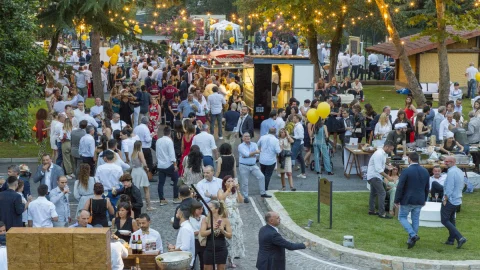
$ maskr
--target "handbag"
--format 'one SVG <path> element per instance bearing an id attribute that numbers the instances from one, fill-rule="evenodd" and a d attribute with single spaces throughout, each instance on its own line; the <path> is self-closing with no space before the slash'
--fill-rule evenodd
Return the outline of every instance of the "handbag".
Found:
<path id="1" fill-rule="evenodd" d="M 287 157 L 292 155 L 292 151 L 290 150 L 282 150 L 281 155 L 285 157 Z"/>
<path id="2" fill-rule="evenodd" d="M 93 216 L 92 209 L 93 200 L 91 198 L 90 200 L 90 216 L 88 220 L 88 224 L 91 224 L 93 220 Z"/>
<path id="3" fill-rule="evenodd" d="M 147 168 L 149 167 L 144 167 L 144 169 L 147 175 L 147 177 L 149 181 L 153 179 L 153 175 L 152 172 Z"/>
<path id="4" fill-rule="evenodd" d="M 201 236 L 200 232 L 198 235 L 198 239 L 200 246 L 204 247 L 206 246 L 207 238 L 209 236 L 205 237 Z"/>

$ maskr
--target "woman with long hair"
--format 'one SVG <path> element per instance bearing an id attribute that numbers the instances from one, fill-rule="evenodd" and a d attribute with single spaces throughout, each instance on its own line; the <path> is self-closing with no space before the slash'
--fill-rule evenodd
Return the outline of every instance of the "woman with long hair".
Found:
<path id="1" fill-rule="evenodd" d="M 74 162 L 73 158 L 71 154 L 71 133 L 73 129 L 71 121 L 69 118 L 65 118 L 64 124 L 60 134 L 61 142 L 62 147 L 61 147 L 63 158 L 63 162 L 66 174 L 67 174 L 67 179 L 71 179 L 75 177 L 73 171 Z"/>
<path id="2" fill-rule="evenodd" d="M 390 198 L 389 211 L 390 215 L 394 216 L 394 202 L 396 191 L 397 186 L 399 179 L 400 174 L 399 173 L 399 168 L 395 166 L 389 171 L 388 176 L 389 174 L 390 178 L 386 184 L 386 190 L 389 194 Z"/>
<path id="3" fill-rule="evenodd" d="M 90 176 L 90 166 L 85 163 L 81 163 L 80 166 L 78 176 L 78 180 L 75 181 L 74 186 L 74 194 L 73 192 L 75 198 L 78 202 L 76 213 L 81 209 L 83 209 L 86 201 L 93 197 L 94 193 L 94 187 L 95 181 L 94 177 Z"/>
<path id="4" fill-rule="evenodd" d="M 58 147 L 56 143 L 55 130 L 55 126 L 59 123 L 58 118 L 58 113 L 54 111 L 53 113 L 52 111 L 52 120 L 49 127 L 50 133 L 50 139 L 51 149 L 53 150 L 52 159 L 54 162 L 57 158 L 58 154 Z"/>
<path id="5" fill-rule="evenodd" d="M 354 138 L 358 138 L 358 143 L 360 143 L 365 135 L 365 118 L 362 113 L 361 111 L 361 107 L 358 103 L 352 107 L 354 115 L 354 125 L 353 136 Z"/>
<path id="6" fill-rule="evenodd" d="M 326 92 L 325 94 L 326 85 L 325 81 L 323 78 L 319 78 L 319 80 L 315 85 L 315 89 L 314 96 L 315 98 L 320 100 L 321 101 L 325 101 Z"/>
<path id="7" fill-rule="evenodd" d="M 141 141 L 136 141 L 134 144 L 130 162 L 132 169 L 131 175 L 133 184 L 139 188 L 143 188 L 145 194 L 145 198 L 147 205 L 147 211 L 151 211 L 155 209 L 151 205 L 149 187 L 150 185 L 147 174 L 148 168 L 144 155 L 142 151 L 142 145 Z"/>
<path id="8" fill-rule="evenodd" d="M 160 124 L 161 114 L 161 108 L 159 104 L 158 99 L 154 97 L 151 97 L 151 103 L 149 106 L 149 120 L 148 127 L 150 132 L 152 136 L 152 140 L 156 141 L 158 138 L 158 129 Z"/>
<path id="9" fill-rule="evenodd" d="M 366 139 L 371 138 L 371 135 L 375 127 L 371 127 L 371 122 L 373 121 L 377 114 L 370 103 L 366 103 L 364 106 L 365 110 L 365 116 L 364 114 L 366 121 L 365 125 L 366 127 Z"/>
<path id="10" fill-rule="evenodd" d="M 199 260 L 200 270 L 204 270 L 204 264 L 203 255 L 205 248 L 205 247 L 200 245 L 198 238 L 199 232 L 200 234 L 201 224 L 202 224 L 205 217 L 206 216 L 202 214 L 203 212 L 203 204 L 195 200 L 194 199 L 191 205 L 191 215 L 189 219 L 193 229 L 194 229 L 195 241 L 195 253 L 197 254 L 194 254 L 195 259 L 194 266 L 196 263 L 197 257 L 198 255 Z"/>
<path id="11" fill-rule="evenodd" d="M 119 65 L 116 70 L 115 77 L 115 85 L 122 85 L 123 81 L 125 80 L 125 76 L 124 76 L 122 68 Z"/>
<path id="12" fill-rule="evenodd" d="M 102 130 L 101 128 L 103 135 L 105 135 L 108 139 L 112 139 L 113 138 L 113 134 L 111 126 L 111 124 L 110 120 L 106 119 L 103 119 L 102 122 Z"/>
<path id="13" fill-rule="evenodd" d="M 232 147 L 231 145 L 227 143 L 223 143 L 219 148 L 220 157 L 216 160 L 217 163 L 215 176 L 218 178 L 223 179 L 226 175 L 230 175 L 234 178 L 236 179 L 237 178 L 236 169 L 236 160 L 233 154 Z"/>
<path id="14" fill-rule="evenodd" d="M 131 234 L 138 230 L 139 228 L 135 219 L 133 219 L 130 215 L 132 209 L 130 203 L 123 202 L 118 205 L 117 210 L 117 217 L 113 218 L 112 223 L 112 227 L 115 226 L 117 230 L 116 229 L 115 235 L 122 239 L 128 243 L 130 240 Z M 131 232 L 124 234 L 120 233 L 120 230 L 127 231 Z"/>
<path id="15" fill-rule="evenodd" d="M 45 122 L 48 116 L 48 113 L 46 109 L 40 108 L 37 112 L 35 116 L 36 120 L 35 126 L 34 126 L 33 130 L 35 133 L 36 142 L 39 145 L 38 158 L 40 162 L 43 155 L 46 151 L 47 135 L 47 131 L 49 128 L 47 127 Z"/>
<path id="16" fill-rule="evenodd" d="M 333 175 L 332 169 L 332 164 L 330 158 L 329 152 L 329 148 L 327 144 L 328 138 L 328 130 L 324 124 L 324 120 L 320 118 L 315 125 L 314 134 L 314 140 L 313 142 L 314 152 L 315 170 L 318 176 L 321 172 L 320 163 L 320 154 L 323 160 L 323 166 L 328 175 Z"/>
<path id="17" fill-rule="evenodd" d="M 277 164 L 277 169 L 280 174 L 281 181 L 282 187 L 282 191 L 285 191 L 286 187 L 285 180 L 285 175 L 287 175 L 291 191 L 296 191 L 293 184 L 292 170 L 291 151 L 291 146 L 294 141 L 290 134 L 283 128 L 279 130 L 278 136 L 281 152 L 279 155 L 279 161 Z"/>
<path id="18" fill-rule="evenodd" d="M 113 116 L 113 111 L 111 103 L 107 101 L 104 101 L 103 106 L 103 115 L 104 120 L 108 120 L 108 121 L 112 120 Z"/>
<path id="19" fill-rule="evenodd" d="M 110 103 L 112 106 L 113 113 L 119 113 L 120 109 L 120 103 L 121 103 L 119 91 L 119 86 L 114 86 L 112 89 L 110 96 Z"/>
<path id="20" fill-rule="evenodd" d="M 228 218 L 230 222 L 232 233 L 232 237 L 229 239 L 227 239 L 228 247 L 228 256 L 230 267 L 235 268 L 237 267 L 233 262 L 233 258 L 241 258 L 245 256 L 245 249 L 243 237 L 243 229 L 242 231 L 243 223 L 238 208 L 238 204 L 243 202 L 244 200 L 239 189 L 239 185 L 237 181 L 235 181 L 231 175 L 226 175 L 222 181 L 222 188 L 217 192 L 217 196 L 220 201 L 224 201 L 228 215 Z"/>
<path id="21" fill-rule="evenodd" d="M 389 119 L 386 113 L 382 113 L 379 118 L 378 122 L 375 126 L 374 135 L 375 138 L 380 139 L 385 138 L 392 129 Z"/>
<path id="22" fill-rule="evenodd" d="M 479 117 L 480 113 L 480 100 L 478 99 L 476 100 L 475 101 L 473 105 L 473 112 L 475 113 L 475 117 Z"/>
<path id="23" fill-rule="evenodd" d="M 185 157 L 186 156 L 190 153 L 193 140 L 194 135 L 195 137 L 196 131 L 195 127 L 190 119 L 185 119 L 183 123 L 183 125 L 185 132 L 182 139 L 181 152 L 183 153 L 179 161 L 183 161 Z M 182 162 L 179 167 L 179 172 L 180 170 L 181 175 L 183 175 L 183 162 Z"/>
<path id="24" fill-rule="evenodd" d="M 210 222 L 210 213 L 203 221 L 201 226 L 200 235 L 206 238 L 206 247 L 204 253 L 204 270 L 213 270 L 213 251 L 215 248 L 215 261 L 216 265 L 215 269 L 225 270 L 228 254 L 226 239 L 232 239 L 232 229 L 226 212 L 225 203 L 213 200 L 208 203 L 209 208 L 212 209 L 213 223 Z M 214 230 L 214 239 L 212 242 L 211 230 L 212 226 Z"/>
<path id="25" fill-rule="evenodd" d="M 407 125 L 406 139 L 406 143 L 414 142 L 410 140 L 412 139 L 411 138 L 410 134 L 413 130 L 412 124 L 406 117 L 406 115 L 404 110 L 400 109 L 397 114 L 397 118 L 392 125 L 394 128 L 397 123 L 406 123 Z"/>
<path id="26" fill-rule="evenodd" d="M 412 124 L 414 121 L 414 117 L 416 116 L 417 112 L 417 110 L 413 104 L 413 99 L 411 96 L 407 96 L 405 100 L 405 108 L 404 110 L 407 121 L 408 119 Z M 415 132 L 412 130 L 410 133 L 410 142 L 413 142 L 415 139 Z"/>
<path id="27" fill-rule="evenodd" d="M 174 123 L 172 138 L 174 145 L 175 154 L 177 162 L 178 165 L 182 160 L 181 161 L 182 151 L 182 144 L 184 133 L 185 133 L 182 122 L 181 120 L 175 120 Z"/>
<path id="28" fill-rule="evenodd" d="M 431 131 L 430 126 L 425 125 L 424 122 L 425 118 L 425 114 L 422 112 L 421 112 L 417 114 L 415 125 L 415 131 L 416 139 L 423 139 L 424 141 L 426 134 L 427 134 Z"/>
<path id="29" fill-rule="evenodd" d="M 92 221 L 89 225 L 95 226 L 108 227 L 107 210 L 110 215 L 114 215 L 114 209 L 108 197 L 103 198 L 104 188 L 103 183 L 95 183 L 93 188 L 94 196 L 88 200 L 86 202 L 83 209 L 89 211 L 92 217 Z M 91 207 L 91 212 L 90 210 Z"/>
<path id="30" fill-rule="evenodd" d="M 200 151 L 199 146 L 193 145 L 190 150 L 188 155 L 186 155 L 182 161 L 183 173 L 182 175 L 184 180 L 183 184 L 190 186 L 192 184 L 196 184 L 203 179 L 203 155 Z"/>
<path id="31" fill-rule="evenodd" d="M 126 123 L 128 125 L 133 126 L 132 121 L 133 108 L 131 108 L 130 97 L 129 93 L 126 90 L 121 96 L 120 106 L 119 109 L 120 119 Z"/>
<path id="32" fill-rule="evenodd" d="M 281 86 L 281 73 L 280 69 L 278 65 L 273 65 L 272 68 L 272 76 L 271 89 L 271 93 L 273 104 L 273 108 L 277 108 L 278 96 L 279 92 L 280 94 Z"/>

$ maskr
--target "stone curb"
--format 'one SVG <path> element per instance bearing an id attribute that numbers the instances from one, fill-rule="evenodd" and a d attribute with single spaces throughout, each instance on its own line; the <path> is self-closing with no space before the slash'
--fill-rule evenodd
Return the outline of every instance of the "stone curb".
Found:
<path id="1" fill-rule="evenodd" d="M 385 255 L 348 248 L 342 246 L 313 234 L 299 226 L 290 218 L 288 213 L 276 198 L 275 193 L 276 191 L 272 191 L 272 198 L 265 198 L 268 209 L 279 213 L 281 220 L 280 226 L 283 234 L 293 241 L 298 242 L 302 242 L 309 241 L 315 243 L 309 248 L 320 255 L 346 264 L 353 265 L 370 269 L 392 269 L 396 270 L 419 269 L 442 269 L 461 270 L 480 269 L 480 260 L 453 261 L 441 260 L 433 260 L 417 259 Z"/>
<path id="2" fill-rule="evenodd" d="M 6 164 L 10 163 L 13 164 L 30 163 L 36 163 L 38 162 L 38 158 L 0 158 L 0 164 Z"/>

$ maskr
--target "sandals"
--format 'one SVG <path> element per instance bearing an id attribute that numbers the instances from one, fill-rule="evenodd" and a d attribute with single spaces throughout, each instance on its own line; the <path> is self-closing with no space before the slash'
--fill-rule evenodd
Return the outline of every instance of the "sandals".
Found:
<path id="1" fill-rule="evenodd" d="M 297 189 L 293 187 L 291 187 L 290 190 L 292 191 L 296 191 Z"/>
<path id="2" fill-rule="evenodd" d="M 283 185 L 281 190 L 284 191 L 286 190 L 286 187 L 284 186 Z"/>

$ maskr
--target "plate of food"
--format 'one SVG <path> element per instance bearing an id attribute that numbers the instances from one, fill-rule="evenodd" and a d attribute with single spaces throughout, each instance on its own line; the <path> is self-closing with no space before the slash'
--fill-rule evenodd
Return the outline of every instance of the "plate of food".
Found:
<path id="1" fill-rule="evenodd" d="M 118 230 L 118 232 L 122 235 L 130 235 L 131 233 L 131 231 L 129 230 Z"/>

